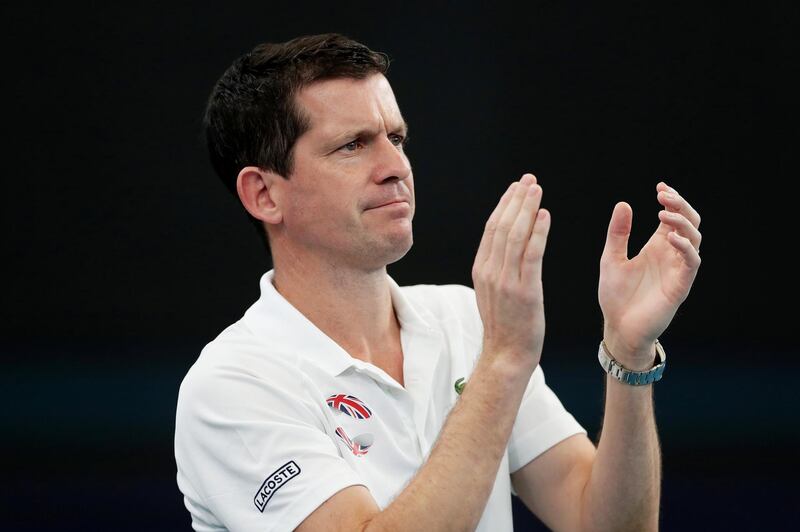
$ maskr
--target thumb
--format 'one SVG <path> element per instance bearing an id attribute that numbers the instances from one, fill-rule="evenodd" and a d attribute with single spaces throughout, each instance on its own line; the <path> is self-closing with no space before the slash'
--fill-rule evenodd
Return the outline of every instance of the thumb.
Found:
<path id="1" fill-rule="evenodd" d="M 620 202 L 615 205 L 608 228 L 607 237 L 601 260 L 617 262 L 628 259 L 628 241 L 631 231 L 633 214 L 631 206 L 625 202 Z"/>

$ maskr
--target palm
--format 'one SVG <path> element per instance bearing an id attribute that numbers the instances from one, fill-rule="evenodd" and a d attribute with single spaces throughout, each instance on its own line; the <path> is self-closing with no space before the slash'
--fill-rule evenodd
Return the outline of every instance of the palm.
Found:
<path id="1" fill-rule="evenodd" d="M 632 219 L 630 207 L 623 203 L 618 205 L 615 209 L 609 229 L 609 235 L 601 262 L 598 296 L 606 325 L 614 330 L 619 339 L 629 346 L 647 346 L 661 335 L 670 323 L 680 305 L 687 297 L 696 275 L 699 264 L 699 257 L 687 256 L 687 250 L 681 249 L 670 241 L 676 239 L 667 235 L 676 228 L 662 222 L 637 256 L 627 259 L 627 242 Z"/>

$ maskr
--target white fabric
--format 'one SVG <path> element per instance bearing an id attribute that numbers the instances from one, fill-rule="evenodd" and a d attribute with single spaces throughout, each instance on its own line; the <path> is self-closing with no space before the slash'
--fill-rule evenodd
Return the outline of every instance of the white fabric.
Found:
<path id="1" fill-rule="evenodd" d="M 274 289 L 272 269 L 261 278 L 261 297 L 242 317 L 206 346 L 181 385 L 178 400 L 175 441 L 178 483 L 196 531 L 285 531 L 292 530 L 329 497 L 349 485 L 365 485 L 382 509 L 387 507 L 425 461 L 452 406 L 458 399 L 453 383 L 460 377 L 468 378 L 481 349 L 482 327 L 473 289 L 458 285 L 421 285 L 400 287 L 389 277 L 393 305 L 400 321 L 405 389 L 380 368 L 353 358 L 309 321 Z M 478 531 L 512 531 L 511 488 L 509 475 L 558 442 L 584 430 L 566 410 L 545 383 L 542 370 L 537 367 L 528 386 Z M 372 411 L 368 418 L 358 419 L 327 406 L 326 399 L 338 393 L 355 397 Z M 335 433 L 339 426 L 351 439 L 373 444 L 360 457 Z M 262 490 L 273 472 L 284 471 Z"/>

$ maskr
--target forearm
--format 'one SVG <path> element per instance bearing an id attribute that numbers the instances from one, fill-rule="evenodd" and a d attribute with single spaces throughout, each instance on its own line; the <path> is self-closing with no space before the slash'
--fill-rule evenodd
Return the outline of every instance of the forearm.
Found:
<path id="1" fill-rule="evenodd" d="M 660 495 L 661 460 L 653 408 L 652 385 L 634 386 L 621 383 L 611 376 L 606 376 L 606 400 L 602 432 L 593 466 L 582 497 L 581 520 L 583 530 L 637 530 L 657 530 Z"/>
<path id="2" fill-rule="evenodd" d="M 481 357 L 463 393 L 450 414 L 428 459 L 411 482 L 386 509 L 372 519 L 365 530 L 370 531 L 439 530 L 474 530 L 478 524 L 495 481 L 500 462 L 507 446 L 513 424 L 532 370 L 515 368 Z"/>

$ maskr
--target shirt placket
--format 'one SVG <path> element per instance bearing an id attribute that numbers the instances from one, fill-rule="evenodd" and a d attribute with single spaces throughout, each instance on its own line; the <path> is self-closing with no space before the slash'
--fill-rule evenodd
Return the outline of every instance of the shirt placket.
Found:
<path id="1" fill-rule="evenodd" d="M 430 452 L 431 444 L 426 433 L 426 420 L 431 413 L 432 403 L 432 393 L 436 380 L 436 373 L 442 346 L 441 335 L 435 330 L 427 327 L 408 332 L 403 339 L 404 359 L 404 372 L 406 376 L 406 387 L 403 391 L 412 406 L 413 420 L 420 443 L 423 459 Z"/>
<path id="2" fill-rule="evenodd" d="M 404 427 L 406 433 L 411 440 L 415 445 L 415 449 L 421 464 L 424 454 L 423 445 L 420 440 L 421 436 L 414 421 L 414 401 L 411 395 L 393 379 L 387 375 L 380 369 L 365 363 L 358 363 L 355 369 L 367 375 L 374 380 L 389 394 L 393 401 L 397 406 L 396 411 Z"/>

